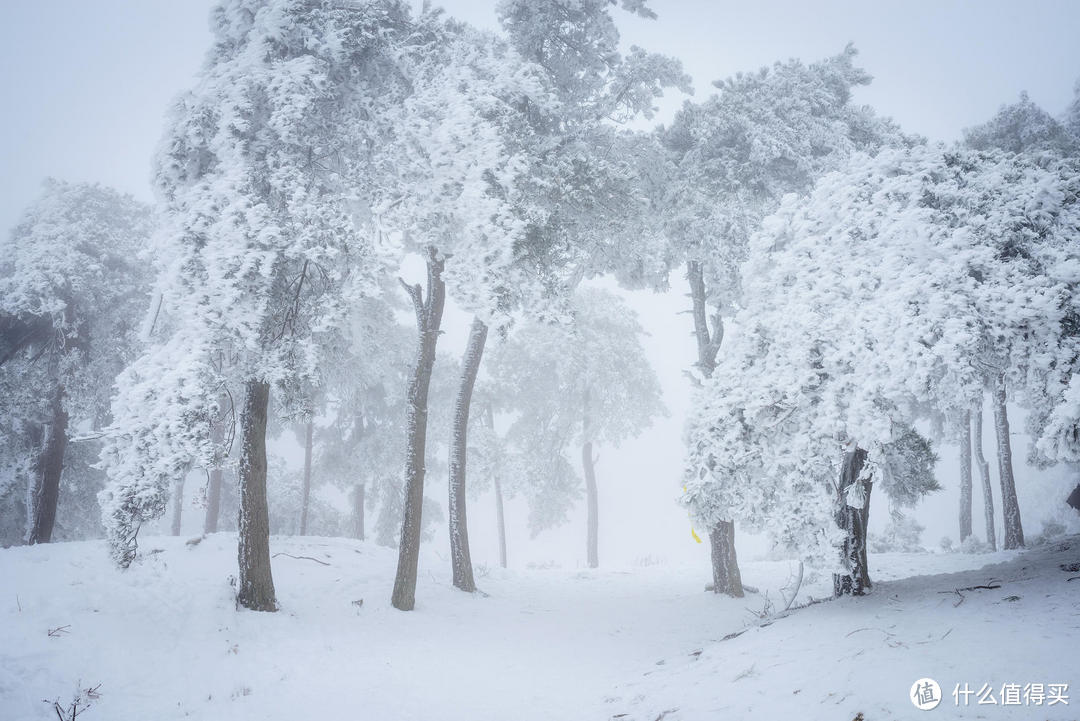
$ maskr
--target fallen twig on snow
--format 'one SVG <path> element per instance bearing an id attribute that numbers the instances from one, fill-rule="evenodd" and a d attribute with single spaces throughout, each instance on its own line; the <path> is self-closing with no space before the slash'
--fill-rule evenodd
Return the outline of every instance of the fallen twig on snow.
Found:
<path id="1" fill-rule="evenodd" d="M 58 637 L 64 634 L 69 633 L 70 625 L 64 625 L 59 627 L 48 629 L 47 634 L 50 637 Z"/>
<path id="2" fill-rule="evenodd" d="M 977 585 L 966 587 L 953 589 L 952 591 L 939 591 L 940 594 L 950 594 L 955 593 L 960 599 L 953 604 L 955 608 L 962 604 L 966 597 L 960 592 L 964 591 L 985 590 L 995 590 L 1001 588 L 1001 581 L 995 580 L 991 580 L 985 585 Z"/>
<path id="3" fill-rule="evenodd" d="M 42 702 L 52 705 L 54 711 L 60 721 L 76 721 L 78 715 L 89 709 L 91 705 L 91 701 L 99 699 L 100 695 L 99 691 L 101 684 L 96 685 L 96 686 L 84 689 L 78 689 L 75 696 L 70 705 L 65 708 L 60 704 L 59 699 L 51 701 L 46 699 Z"/>
<path id="4" fill-rule="evenodd" d="M 273 554 L 272 558 L 275 558 L 279 556 L 284 556 L 292 558 L 298 560 L 310 560 L 325 566 L 330 566 L 331 564 L 321 560 L 312 557 L 306 556 L 297 556 L 290 554 L 282 552 L 277 553 Z"/>

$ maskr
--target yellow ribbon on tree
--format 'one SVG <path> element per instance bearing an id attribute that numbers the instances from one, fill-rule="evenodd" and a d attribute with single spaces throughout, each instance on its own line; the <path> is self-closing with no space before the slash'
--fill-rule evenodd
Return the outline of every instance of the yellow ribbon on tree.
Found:
<path id="1" fill-rule="evenodd" d="M 690 529 L 692 538 L 698 543 L 702 543 L 702 541 L 694 529 L 692 523 Z M 686 487 L 684 484 L 683 488 L 684 494 L 686 491 Z M 692 517 L 691 516 L 689 510 L 688 512 L 688 518 Z"/>

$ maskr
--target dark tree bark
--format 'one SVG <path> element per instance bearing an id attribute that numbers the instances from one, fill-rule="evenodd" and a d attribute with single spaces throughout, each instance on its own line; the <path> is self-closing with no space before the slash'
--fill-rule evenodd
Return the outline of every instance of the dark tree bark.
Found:
<path id="1" fill-rule="evenodd" d="M 873 585 L 869 576 L 868 555 L 868 545 L 867 538 L 869 517 L 873 483 L 868 480 L 863 482 L 865 489 L 865 501 L 862 509 L 858 509 L 859 525 L 861 536 L 861 542 L 858 547 L 860 556 L 859 565 L 860 580 L 864 589 L 871 589 Z"/>
<path id="2" fill-rule="evenodd" d="M 365 540 L 365 485 L 361 483 L 354 486 L 353 503 L 354 537 L 361 541 Z"/>
<path id="3" fill-rule="evenodd" d="M 872 483 L 868 480 L 859 480 L 867 457 L 867 451 L 857 447 L 845 455 L 837 490 L 836 507 L 836 521 L 845 534 L 842 550 L 842 564 L 847 572 L 834 575 L 834 593 L 838 596 L 846 594 L 863 595 L 872 586 L 869 575 L 866 542 L 870 495 L 872 490 Z M 863 502 L 861 507 L 853 507 L 848 503 L 849 489 L 860 483 Z"/>
<path id="4" fill-rule="evenodd" d="M 463 360 L 461 383 L 455 402 L 449 456 L 449 532 L 454 586 L 466 592 L 476 591 L 468 536 L 466 490 L 467 433 L 472 396 L 487 337 L 488 328 L 479 318 L 474 318 Z"/>
<path id="5" fill-rule="evenodd" d="M 713 575 L 713 592 L 740 598 L 744 596 L 744 592 L 741 580 L 741 573 L 738 566 L 734 540 L 734 523 L 730 521 L 719 521 L 709 533 Z"/>
<path id="6" fill-rule="evenodd" d="M 267 466 L 265 441 L 269 394 L 269 383 L 250 379 L 246 385 L 244 410 L 241 415 L 242 450 L 239 477 L 240 502 L 238 523 L 239 535 L 238 555 L 239 569 L 238 604 L 254 611 L 277 611 L 277 604 L 271 570 L 266 480 Z"/>
<path id="7" fill-rule="evenodd" d="M 313 418 L 309 417 L 306 424 L 305 437 L 304 471 L 302 488 L 300 520 L 299 525 L 299 536 L 307 535 L 307 531 L 311 486 L 311 476 L 313 445 Z"/>
<path id="8" fill-rule="evenodd" d="M 963 417 L 960 438 L 960 496 L 959 519 L 959 535 L 962 543 L 972 532 L 972 465 L 970 412 L 966 412 Z"/>
<path id="9" fill-rule="evenodd" d="M 1004 535 L 1003 548 L 1007 550 L 1020 548 L 1025 545 L 1020 513 L 1016 492 L 1012 461 L 1010 432 L 1006 406 L 1006 391 L 1004 377 L 998 377 L 993 390 L 993 407 L 997 445 L 997 450 L 1002 501 L 1002 509 L 1004 524 Z"/>
<path id="10" fill-rule="evenodd" d="M 64 387 L 58 383 L 53 392 L 49 407 L 50 420 L 41 431 L 41 446 L 34 465 L 34 479 L 32 521 L 27 540 L 29 544 L 49 543 L 54 529 L 64 458 L 68 441 L 67 436 L 68 416 L 63 406 Z"/>
<path id="11" fill-rule="evenodd" d="M 1080 511 L 1080 484 L 1078 484 L 1066 499 L 1066 504 L 1075 510 Z"/>
<path id="12" fill-rule="evenodd" d="M 397 569 L 391 603 L 398 610 L 413 610 L 415 603 L 415 593 L 421 532 L 428 407 L 428 394 L 445 299 L 445 287 L 442 278 L 444 264 L 433 247 L 427 250 L 427 295 L 426 300 L 419 284 L 411 286 L 402 283 L 413 302 L 418 330 L 418 342 L 415 362 L 408 389 L 407 420 L 407 454 L 405 474 L 406 495 Z"/>
<path id="13" fill-rule="evenodd" d="M 982 422 L 983 408 L 981 398 L 980 403 L 972 415 L 972 430 L 974 459 L 979 471 L 984 501 L 984 513 L 987 543 L 991 550 L 996 550 L 996 536 L 994 507 L 990 469 L 983 452 L 983 429 Z"/>
<path id="14" fill-rule="evenodd" d="M 713 315 L 711 332 L 710 330 L 707 306 L 707 296 L 702 266 L 699 262 L 689 261 L 687 265 L 687 278 L 690 285 L 695 336 L 698 350 L 698 366 L 705 377 L 710 377 L 716 366 L 716 358 L 724 336 L 723 320 L 719 313 Z M 734 521 L 721 521 L 709 530 L 711 559 L 714 592 L 740 598 L 744 595 L 735 546 Z"/>
<path id="15" fill-rule="evenodd" d="M 500 479 L 497 473 L 493 479 L 496 507 L 496 516 L 498 536 L 500 565 L 503 568 L 507 568 L 507 549 L 503 493 Z M 485 426 L 494 433 L 494 421 L 492 404 L 488 402 L 485 407 Z"/>

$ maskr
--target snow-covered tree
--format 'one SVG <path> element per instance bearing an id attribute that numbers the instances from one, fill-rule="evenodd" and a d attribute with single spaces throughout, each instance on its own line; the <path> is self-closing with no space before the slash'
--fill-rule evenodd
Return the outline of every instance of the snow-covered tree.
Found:
<path id="1" fill-rule="evenodd" d="M 507 537 L 505 518 L 505 504 L 507 482 L 513 479 L 510 473 L 510 455 L 504 437 L 498 433 L 495 423 L 495 400 L 482 386 L 477 389 L 473 402 L 480 412 L 471 422 L 468 461 L 470 470 L 468 491 L 475 493 L 484 488 L 491 488 L 495 501 L 500 566 L 506 568 L 508 564 Z"/>
<path id="2" fill-rule="evenodd" d="M 1036 218 L 1031 229 L 1006 238 L 1000 245 L 1003 255 L 1016 258 L 1016 265 L 1024 276 L 1051 274 L 1064 300 L 1051 313 L 1051 326 L 1056 318 L 1058 327 L 1043 328 L 1041 347 L 1025 336 L 1025 347 L 1036 350 L 1028 354 L 1035 362 L 1027 364 L 1026 392 L 1039 397 L 1029 399 L 1028 432 L 1035 441 L 1029 451 L 1029 460 L 1038 466 L 1071 459 L 1069 435 L 1075 434 L 1080 415 L 1072 407 L 1069 385 L 1075 381 L 1075 360 L 1068 355 L 1076 340 L 1080 307 L 1076 305 L 1077 279 L 1069 269 L 1075 254 L 1067 237 L 1063 243 L 1043 236 Z M 1060 123 L 1032 102 L 1024 93 L 1016 104 L 1003 106 L 995 116 L 984 124 L 965 132 L 965 142 L 974 148 L 1000 150 L 1026 156 L 1034 163 L 1034 156 L 1048 156 L 1043 165 L 1058 165 L 1061 173 L 1076 173 L 1076 168 L 1062 159 L 1080 159 L 1080 135 L 1074 119 L 1075 99 Z M 1001 361 L 988 369 L 998 443 L 999 468 L 1003 479 L 1011 479 L 1013 475 L 1006 403 L 1007 385 Z M 1003 480 L 1003 506 L 1006 513 L 1006 548 L 1023 544 L 1023 532 L 1018 526 L 1019 511 L 1011 514 L 1015 520 L 1010 522 L 1009 511 L 1017 507 L 1012 480 Z M 1067 194 L 1056 203 L 1068 203 L 1073 189 L 1067 185 L 1058 189 Z M 992 531 L 988 531 L 988 542 L 993 546 Z M 1012 329 L 1028 335 L 1026 328 Z"/>
<path id="3" fill-rule="evenodd" d="M 920 417 L 936 421 L 972 407 L 982 394 L 988 365 L 1019 392 L 1062 378 L 1061 366 L 1076 350 L 1062 339 L 1061 326 L 1072 305 L 1065 279 L 1070 243 L 1077 227 L 1076 176 L 1068 164 L 1049 159 L 918 146 L 912 149 L 855 156 L 841 171 L 824 176 L 806 201 L 791 195 L 753 240 L 743 276 L 745 311 L 736 317 L 739 330 L 730 352 L 699 392 L 689 430 L 690 452 L 686 496 L 694 514 L 705 520 L 735 517 L 820 560 L 829 560 L 831 546 L 851 540 L 851 528 L 838 535 L 830 518 L 832 509 L 865 509 L 870 475 L 878 473 L 893 503 L 909 503 L 932 486 L 926 473 L 890 473 L 889 453 Z M 1017 506 L 1005 507 L 1008 547 L 1022 543 Z M 904 464 L 915 471 L 924 467 L 928 446 Z M 834 481 L 847 469 L 843 497 Z M 1041 255 L 1056 255 L 1061 263 L 1037 262 Z M 1003 475 L 1003 495 L 1008 498 L 1008 478 Z M 842 461 L 838 442 L 849 445 Z M 866 470 L 855 466 L 863 453 Z"/>
<path id="4" fill-rule="evenodd" d="M 334 338 L 350 299 L 370 291 L 383 263 L 361 221 L 373 171 L 371 154 L 385 133 L 384 110 L 402 96 L 408 83 L 397 72 L 396 33 L 409 31 L 406 8 L 392 1 L 349 4 L 295 0 L 224 0 L 213 12 L 214 43 L 195 88 L 175 103 L 157 163 L 156 181 L 166 216 L 161 240 L 171 261 L 162 284 L 162 308 L 170 332 L 125 373 L 114 408 L 116 428 L 104 456 L 112 481 L 104 496 L 107 525 L 115 556 L 123 564 L 131 561 L 138 524 L 159 514 L 166 485 L 193 464 L 209 466 L 213 457 L 209 420 L 216 413 L 221 382 L 210 360 L 221 349 L 231 356 L 230 375 L 241 383 L 239 486 L 240 490 L 239 603 L 254 610 L 276 609 L 267 536 L 265 427 L 271 386 L 288 393 L 316 374 L 326 343 Z"/>
<path id="5" fill-rule="evenodd" d="M 619 35 L 608 0 L 569 4 L 545 0 L 538 2 L 503 0 L 496 10 L 516 60 L 535 86 L 508 104 L 510 112 L 499 115 L 499 128 L 507 151 L 516 155 L 517 168 L 508 204 L 518 231 L 502 258 L 489 252 L 475 261 L 496 280 L 494 302 L 470 307 L 477 315 L 470 332 L 452 433 L 450 500 L 451 547 L 455 584 L 470 591 L 473 586 L 465 517 L 465 464 L 470 400 L 493 311 L 507 312 L 521 308 L 530 316 L 550 317 L 566 304 L 566 294 L 586 275 L 619 269 L 624 259 L 632 258 L 620 241 L 632 237 L 646 209 L 638 200 L 634 163 L 626 160 L 636 134 L 617 128 L 637 117 L 652 118 L 654 101 L 669 86 L 689 90 L 689 82 L 677 61 L 633 47 L 627 56 L 619 51 Z M 624 9 L 646 19 L 655 17 L 642 0 L 622 3 Z M 504 52 L 504 65 L 512 57 Z"/>
<path id="6" fill-rule="evenodd" d="M 690 80 L 677 60 L 632 46 L 625 55 L 620 48 L 620 33 L 612 10 L 617 4 L 628 13 L 648 20 L 656 17 L 645 0 L 583 0 L 572 4 L 555 0 L 500 0 L 495 10 L 510 42 L 522 57 L 539 68 L 552 101 L 519 107 L 528 131 L 520 136 L 528 166 L 520 190 L 525 203 L 519 211 L 528 231 L 518 252 L 522 263 L 549 284 L 554 295 L 561 295 L 581 278 L 614 271 L 625 283 L 658 285 L 656 277 L 664 265 L 663 247 L 642 241 L 653 211 L 642 188 L 643 155 L 650 144 L 643 142 L 644 134 L 631 132 L 624 126 L 633 120 L 654 118 L 656 101 L 669 87 L 691 93 Z"/>
<path id="7" fill-rule="evenodd" d="M 968 146 L 977 150 L 997 149 L 1012 153 L 1037 153 L 1046 152 L 1058 155 L 1077 154 L 1080 150 L 1080 137 L 1071 132 L 1064 123 L 1053 118 L 1050 114 L 1033 102 L 1026 93 L 1022 93 L 1016 103 L 1003 105 L 991 119 L 980 125 L 964 130 L 964 141 Z"/>
<path id="8" fill-rule="evenodd" d="M 513 408 L 519 413 L 507 436 L 543 464 L 532 471 L 545 485 L 578 480 L 564 471 L 571 466 L 564 453 L 573 446 L 580 448 L 581 466 L 584 475 L 587 504 L 587 560 L 590 567 L 598 566 L 598 484 L 596 479 L 594 447 L 600 445 L 616 446 L 645 429 L 657 415 L 664 413 L 659 384 L 639 342 L 643 332 L 633 311 L 615 294 L 594 288 L 581 288 L 572 298 L 569 320 L 563 323 L 527 322 L 518 327 L 497 353 L 493 365 L 495 382 L 514 398 Z M 561 505 L 568 493 L 546 491 L 534 503 L 534 515 L 543 516 Z"/>
<path id="9" fill-rule="evenodd" d="M 1076 138 L 1080 138 L 1080 79 L 1078 79 L 1074 86 L 1073 97 L 1062 118 L 1062 122 L 1065 128 Z"/>
<path id="10" fill-rule="evenodd" d="M 98 185 L 50 181 L 0 248 L 0 382 L 4 387 L 2 410 L 6 473 L 4 486 L 25 488 L 27 543 L 48 543 L 52 537 L 70 437 L 95 434 L 108 421 L 108 393 L 117 374 L 137 351 L 139 327 L 149 301 L 151 278 L 146 269 L 152 218 L 149 208 L 130 197 Z"/>
<path id="11" fill-rule="evenodd" d="M 516 105 L 527 102 L 539 87 L 509 47 L 495 38 L 426 10 L 416 20 L 421 45 L 410 50 L 408 66 L 411 90 L 395 114 L 394 137 L 385 154 L 388 167 L 377 207 L 380 224 L 400 236 L 405 251 L 418 254 L 427 266 L 426 288 L 401 281 L 416 313 L 418 344 L 408 395 L 405 513 L 399 548 L 399 562 L 392 602 L 395 607 L 407 611 L 414 606 L 425 475 L 428 394 L 447 292 L 465 309 L 477 314 L 467 356 L 454 435 L 459 439 L 451 453 L 451 472 L 459 482 L 451 482 L 451 539 L 455 584 L 466 591 L 474 590 L 464 514 L 464 497 L 456 492 L 464 481 L 464 451 L 470 381 L 479 365 L 487 319 L 505 308 L 505 295 L 515 286 L 511 267 L 522 226 L 511 209 L 520 165 L 504 124 Z"/>
<path id="12" fill-rule="evenodd" d="M 661 140 L 668 154 L 660 206 L 663 231 L 669 245 L 669 268 L 685 264 L 697 350 L 696 374 L 703 379 L 712 374 L 724 336 L 724 318 L 741 299 L 742 268 L 750 238 L 787 193 L 806 193 L 817 178 L 856 151 L 872 151 L 884 144 L 903 140 L 893 125 L 875 116 L 870 109 L 850 103 L 854 88 L 868 83 L 871 77 L 854 64 L 855 50 L 850 46 L 839 55 L 808 65 L 794 60 L 714 83 L 719 92 L 699 104 L 687 102 L 670 127 L 661 131 Z M 742 596 L 734 539 L 734 518 L 717 517 L 709 524 L 715 592 Z"/>

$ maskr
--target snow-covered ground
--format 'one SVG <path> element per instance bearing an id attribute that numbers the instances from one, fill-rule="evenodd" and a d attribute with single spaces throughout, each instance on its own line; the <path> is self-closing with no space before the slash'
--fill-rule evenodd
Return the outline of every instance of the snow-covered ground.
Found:
<path id="1" fill-rule="evenodd" d="M 58 544 L 0 550 L 0 720 L 56 719 L 47 699 L 69 703 L 77 688 L 99 687 L 99 697 L 80 719 L 163 721 L 170 719 L 369 719 L 380 721 L 639 719 L 745 719 L 851 719 L 861 710 L 867 719 L 923 718 L 907 698 L 911 683 L 924 675 L 938 680 L 946 697 L 935 713 L 942 718 L 1080 718 L 1080 691 L 1069 706 L 1017 707 L 953 707 L 954 683 L 993 684 L 1038 682 L 1080 684 L 1080 584 L 1059 566 L 1080 561 L 1080 537 L 1022 555 L 889 554 L 871 558 L 877 586 L 871 597 L 820 603 L 758 625 L 766 590 L 774 603 L 793 569 L 787 562 L 745 562 L 743 578 L 763 591 L 736 601 L 703 592 L 707 568 L 658 565 L 595 571 L 555 569 L 479 572 L 483 594 L 465 595 L 450 588 L 448 564 L 430 549 L 422 559 L 416 611 L 402 614 L 388 606 L 396 553 L 367 543 L 317 538 L 273 538 L 272 549 L 273 561 L 281 613 L 237 612 L 228 579 L 235 571 L 235 536 L 217 533 L 192 546 L 177 538 L 143 538 L 141 560 L 125 573 L 110 567 L 101 542 Z M 799 600 L 828 594 L 827 578 L 805 584 Z M 953 589 L 997 579 L 1001 589 L 952 593 Z"/>

